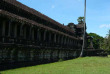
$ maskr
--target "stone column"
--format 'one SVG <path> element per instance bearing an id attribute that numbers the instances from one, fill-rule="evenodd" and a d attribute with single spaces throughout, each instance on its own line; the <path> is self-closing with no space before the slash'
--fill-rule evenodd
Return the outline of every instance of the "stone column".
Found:
<path id="1" fill-rule="evenodd" d="M 20 29 L 20 37 L 24 36 L 23 35 L 23 25 L 25 24 L 21 24 Z"/>
<path id="2" fill-rule="evenodd" d="M 69 45 L 69 38 L 67 38 L 67 45 Z"/>
<path id="3" fill-rule="evenodd" d="M 76 41 L 75 39 L 74 44 L 76 47 Z"/>
<path id="4" fill-rule="evenodd" d="M 14 33 L 14 38 L 18 37 L 17 36 L 17 24 L 15 24 Z"/>
<path id="5" fill-rule="evenodd" d="M 56 34 L 54 34 L 54 41 L 56 44 Z"/>
<path id="6" fill-rule="evenodd" d="M 66 44 L 66 37 L 64 37 L 64 44 Z"/>
<path id="7" fill-rule="evenodd" d="M 4 40 L 5 33 L 5 29 L 6 21 L 4 20 L 2 24 L 2 35 L 3 37 L 2 42 L 4 42 L 5 38 Z"/>
<path id="8" fill-rule="evenodd" d="M 9 21 L 9 28 L 8 33 L 8 37 L 10 37 L 11 31 L 11 27 L 12 21 L 13 20 Z"/>
<path id="9" fill-rule="evenodd" d="M 15 37 L 14 42 L 16 42 L 17 34 L 17 24 L 15 24 L 14 31 L 14 39 Z"/>
<path id="10" fill-rule="evenodd" d="M 25 40 L 26 38 L 26 27 L 25 25 L 23 29 L 24 29 L 23 35 L 24 34 L 23 38 L 24 37 Z"/>
<path id="11" fill-rule="evenodd" d="M 6 21 L 3 21 L 2 28 L 2 36 L 5 36 L 5 29 Z"/>
<path id="12" fill-rule="evenodd" d="M 63 35 L 61 38 L 61 43 L 62 45 L 64 41 L 63 40 Z"/>
<path id="13" fill-rule="evenodd" d="M 37 32 L 37 39 L 40 41 L 41 40 L 41 36 L 40 29 L 38 29 Z"/>
<path id="14" fill-rule="evenodd" d="M 69 39 L 69 46 L 71 46 L 71 39 Z"/>
<path id="15" fill-rule="evenodd" d="M 58 43 L 60 43 L 60 35 L 58 35 Z"/>
<path id="16" fill-rule="evenodd" d="M 74 39 L 73 41 L 73 46 L 74 44 Z"/>
<path id="17" fill-rule="evenodd" d="M 66 39 L 67 39 L 65 36 L 65 46 L 67 43 Z"/>
<path id="18" fill-rule="evenodd" d="M 72 40 L 70 40 L 70 45 L 72 45 Z"/>
<path id="19" fill-rule="evenodd" d="M 30 25 L 29 37 L 29 40 L 33 39 L 32 38 L 32 27 L 34 27 Z"/>
<path id="20" fill-rule="evenodd" d="M 32 29 L 32 40 L 36 39 L 34 37 L 34 29 Z"/>
<path id="21" fill-rule="evenodd" d="M 47 31 L 45 29 L 44 34 L 44 42 L 46 39 L 46 33 Z"/>
<path id="22" fill-rule="evenodd" d="M 49 33 L 49 42 L 51 42 L 51 33 Z"/>

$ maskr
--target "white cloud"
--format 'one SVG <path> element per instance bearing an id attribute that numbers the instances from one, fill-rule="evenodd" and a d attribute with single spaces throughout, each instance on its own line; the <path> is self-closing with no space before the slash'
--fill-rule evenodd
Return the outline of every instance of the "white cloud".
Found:
<path id="1" fill-rule="evenodd" d="M 55 8 L 55 5 L 52 5 L 51 7 L 52 9 Z"/>
<path id="2" fill-rule="evenodd" d="M 100 28 L 110 28 L 110 24 L 103 24 L 98 27 Z"/>

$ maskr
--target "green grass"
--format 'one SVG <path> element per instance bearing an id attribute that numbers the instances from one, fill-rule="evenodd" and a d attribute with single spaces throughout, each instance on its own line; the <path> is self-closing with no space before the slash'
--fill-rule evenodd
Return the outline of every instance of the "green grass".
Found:
<path id="1" fill-rule="evenodd" d="M 110 74 L 110 57 L 86 57 L 84 58 L 79 58 L 71 60 L 60 62 L 53 63 L 49 64 L 40 65 L 29 67 L 25 67 L 11 70 L 3 71 L 0 73 L 5 74 Z"/>

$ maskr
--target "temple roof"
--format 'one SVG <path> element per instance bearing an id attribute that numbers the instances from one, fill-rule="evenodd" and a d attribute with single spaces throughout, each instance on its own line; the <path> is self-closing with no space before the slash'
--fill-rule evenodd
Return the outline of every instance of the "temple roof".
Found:
<path id="1" fill-rule="evenodd" d="M 83 28 L 84 26 L 84 24 L 76 24 L 77 28 Z"/>
<path id="2" fill-rule="evenodd" d="M 64 26 L 58 22 L 54 20 L 43 14 L 39 12 L 34 9 L 30 8 L 23 4 L 15 0 L 2 0 L 13 5 L 26 11 L 39 17 L 45 20 L 49 21 L 62 28 L 72 33 L 75 33 L 73 31 L 68 28 Z"/>
<path id="3" fill-rule="evenodd" d="M 12 20 L 16 20 L 22 22 L 23 22 L 34 25 L 44 28 L 47 30 L 50 30 L 57 33 L 67 36 L 74 39 L 78 40 L 78 38 L 76 38 L 65 33 L 59 31 L 51 28 L 47 26 L 45 26 L 43 25 L 28 19 L 14 14 L 8 12 L 3 10 L 0 10 L 0 16 L 4 16 L 12 19 Z"/>

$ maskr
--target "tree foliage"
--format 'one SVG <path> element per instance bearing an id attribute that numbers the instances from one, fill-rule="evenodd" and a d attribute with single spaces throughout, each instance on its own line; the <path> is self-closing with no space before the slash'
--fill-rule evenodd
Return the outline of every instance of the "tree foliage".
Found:
<path id="1" fill-rule="evenodd" d="M 89 33 L 87 34 L 93 38 L 93 47 L 96 49 L 101 49 L 102 41 L 103 43 L 104 38 L 95 33 Z M 88 40 L 88 47 L 90 44 L 90 40 Z"/>
<path id="2" fill-rule="evenodd" d="M 78 24 L 83 24 L 84 22 L 84 17 L 78 17 L 77 22 L 78 20 Z"/>
<path id="3" fill-rule="evenodd" d="M 110 55 L 110 31 L 109 29 L 109 34 L 106 34 L 108 35 L 104 38 L 103 43 L 101 47 L 103 49 L 109 53 Z"/>

